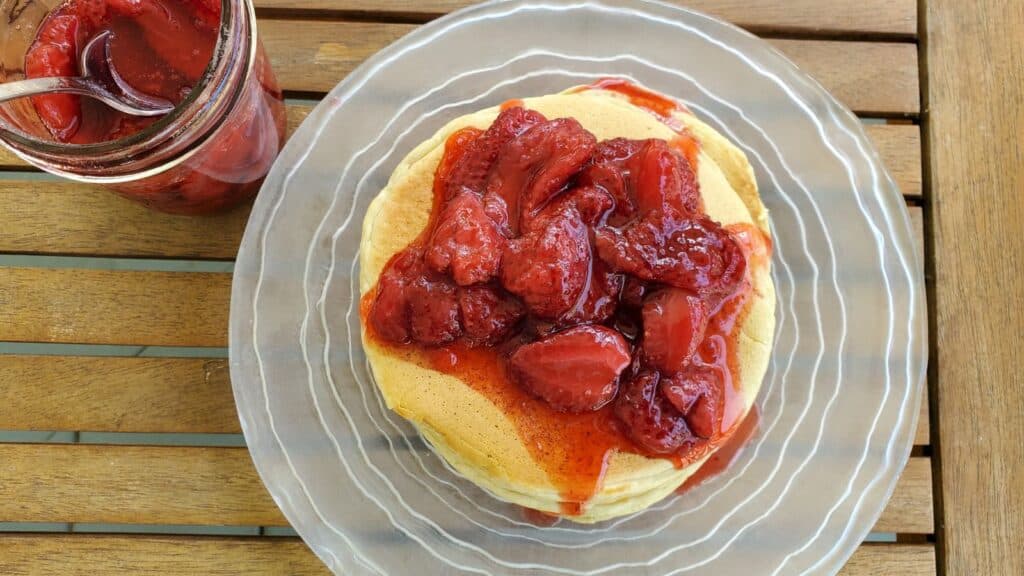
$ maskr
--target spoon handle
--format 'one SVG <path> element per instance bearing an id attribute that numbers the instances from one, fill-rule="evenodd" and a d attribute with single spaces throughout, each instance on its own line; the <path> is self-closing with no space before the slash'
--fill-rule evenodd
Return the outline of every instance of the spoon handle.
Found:
<path id="1" fill-rule="evenodd" d="M 92 95 L 94 86 L 78 77 L 44 77 L 17 81 L 0 84 L 0 101 L 7 101 L 12 99 L 49 93 L 72 93 L 82 95 Z"/>
<path id="2" fill-rule="evenodd" d="M 0 83 L 0 102 L 31 96 L 52 93 L 67 93 L 90 97 L 101 101 L 116 110 L 138 116 L 159 116 L 167 113 L 170 107 L 161 109 L 147 110 L 128 105 L 115 97 L 90 78 L 76 77 L 45 77 L 4 83 Z"/>

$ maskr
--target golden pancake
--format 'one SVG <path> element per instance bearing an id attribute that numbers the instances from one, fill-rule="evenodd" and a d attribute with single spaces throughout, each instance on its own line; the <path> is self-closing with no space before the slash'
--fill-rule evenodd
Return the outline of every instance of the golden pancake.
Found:
<path id="1" fill-rule="evenodd" d="M 489 398 L 456 377 L 413 362 L 367 336 L 364 327 L 363 342 L 377 384 L 388 406 L 413 424 L 444 459 L 461 474 L 502 500 L 553 514 L 561 514 L 563 495 L 523 442 L 513 421 Z M 382 270 L 392 256 L 410 244 L 427 225 L 433 201 L 433 180 L 448 136 L 465 126 L 486 129 L 501 111 L 497 106 L 455 119 L 408 154 L 366 212 L 360 247 L 360 293 L 372 291 Z M 768 237 L 767 212 L 759 198 L 753 172 L 744 154 L 724 137 L 690 114 L 680 111 L 673 114 L 700 144 L 696 173 L 707 216 L 725 225 L 744 225 Z M 640 511 L 677 489 L 712 453 L 679 469 L 667 459 L 626 452 L 612 453 L 603 479 L 579 515 L 568 517 L 575 522 L 594 522 Z M 613 91 L 571 89 L 560 94 L 523 99 L 523 107 L 538 111 L 549 119 L 572 116 L 601 141 L 618 137 L 672 139 L 677 134 L 654 116 Z M 735 384 L 744 416 L 757 396 L 767 365 L 773 338 L 775 295 L 766 258 L 751 258 L 747 269 L 753 288 L 736 340 L 739 375 Z"/>

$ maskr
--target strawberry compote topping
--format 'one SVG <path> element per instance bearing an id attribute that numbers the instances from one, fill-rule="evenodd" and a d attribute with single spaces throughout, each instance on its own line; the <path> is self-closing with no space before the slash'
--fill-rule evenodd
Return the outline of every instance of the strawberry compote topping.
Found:
<path id="1" fill-rule="evenodd" d="M 176 103 L 183 101 L 199 80 L 211 59 L 216 42 L 222 8 L 220 0 L 68 0 L 59 6 L 41 23 L 34 42 L 26 53 L 25 67 L 28 78 L 79 75 L 78 56 L 89 40 L 104 32 L 111 31 L 110 58 L 125 81 L 140 92 Z M 94 100 L 68 94 L 47 94 L 33 97 L 32 101 L 42 121 L 53 136 L 61 142 L 83 144 L 113 140 L 137 133 L 157 120 L 131 116 L 113 110 Z"/>
<path id="2" fill-rule="evenodd" d="M 466 129 L 451 135 L 435 177 L 435 205 L 430 224 L 418 240 L 390 260 L 362 309 L 369 336 L 404 357 L 457 377 L 487 396 L 515 422 L 525 444 L 563 493 L 563 514 L 578 513 L 599 486 L 610 453 L 621 450 L 668 458 L 681 466 L 698 459 L 729 435 L 744 404 L 739 397 L 735 334 L 751 291 L 747 245 L 754 232 L 726 229 L 703 214 L 694 166 L 663 139 L 599 141 L 572 118 L 550 119 L 517 105 L 505 107 L 487 131 Z"/>

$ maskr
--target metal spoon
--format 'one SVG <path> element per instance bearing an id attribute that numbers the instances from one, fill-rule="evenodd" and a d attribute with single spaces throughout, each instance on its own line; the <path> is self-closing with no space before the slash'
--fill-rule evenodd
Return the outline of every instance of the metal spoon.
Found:
<path id="1" fill-rule="evenodd" d="M 0 84 L 0 102 L 24 97 L 50 93 L 69 93 L 93 98 L 101 101 L 116 110 L 133 116 L 157 116 L 166 114 L 173 110 L 174 104 L 166 100 L 148 95 L 137 90 L 125 81 L 117 72 L 110 57 L 110 31 L 95 36 L 83 49 L 79 58 L 79 65 L 82 75 L 78 77 L 49 77 L 23 80 Z"/>

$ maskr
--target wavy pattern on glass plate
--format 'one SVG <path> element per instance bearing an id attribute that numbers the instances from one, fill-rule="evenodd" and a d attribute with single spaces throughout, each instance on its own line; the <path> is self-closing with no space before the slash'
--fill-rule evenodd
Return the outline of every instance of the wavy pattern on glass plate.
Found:
<path id="1" fill-rule="evenodd" d="M 833 573 L 843 564 L 877 519 L 910 453 L 926 359 L 923 283 L 902 198 L 854 116 L 775 50 L 746 32 L 701 14 L 658 3 L 613 0 L 570 3 L 528 1 L 491 3 L 460 11 L 418 29 L 370 59 L 334 89 L 292 138 L 270 175 L 252 212 L 236 265 L 230 332 L 232 378 L 242 426 L 259 473 L 289 521 L 322 560 L 337 574 L 542 574 L 589 575 L 714 573 L 721 575 Z M 554 92 L 604 76 L 621 76 L 682 99 L 698 115 L 742 147 L 753 164 L 774 232 L 773 273 L 778 293 L 776 343 L 759 400 L 761 428 L 725 473 L 682 495 L 672 496 L 647 511 L 589 527 L 563 522 L 545 529 L 524 522 L 518 510 L 493 498 L 446 467 L 407 423 L 388 411 L 376 391 L 358 334 L 358 245 L 364 211 L 402 156 L 452 118 L 513 98 Z"/>

